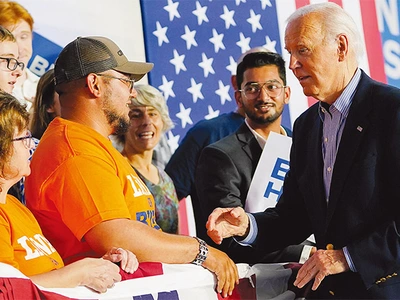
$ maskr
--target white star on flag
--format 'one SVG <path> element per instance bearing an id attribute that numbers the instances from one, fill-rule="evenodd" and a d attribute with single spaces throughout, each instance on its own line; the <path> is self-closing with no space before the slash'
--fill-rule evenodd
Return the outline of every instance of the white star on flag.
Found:
<path id="1" fill-rule="evenodd" d="M 213 60 L 215 59 L 211 58 L 207 58 L 206 54 L 204 53 L 202 53 L 202 63 L 201 61 L 198 65 L 202 68 L 204 73 L 204 77 L 206 78 L 210 75 L 208 74 L 215 74 L 215 72 L 212 66 Z"/>
<path id="2" fill-rule="evenodd" d="M 158 22 L 156 22 L 156 26 L 157 30 L 153 31 L 153 33 L 158 39 L 158 46 L 162 46 L 162 43 L 165 42 L 165 43 L 169 43 L 169 41 L 166 35 L 167 29 L 167 27 L 161 27 L 161 24 Z"/>
<path id="3" fill-rule="evenodd" d="M 168 0 L 168 5 L 166 6 L 164 6 L 164 8 L 169 14 L 169 20 L 172 21 L 174 20 L 174 17 L 180 18 L 180 15 L 178 11 L 179 2 L 175 2 L 175 4 L 172 0 Z"/>
<path id="4" fill-rule="evenodd" d="M 229 29 L 231 25 L 234 26 L 236 26 L 236 22 L 235 22 L 233 17 L 234 17 L 235 12 L 234 10 L 230 11 L 227 7 L 225 4 L 223 7 L 224 13 L 219 16 L 225 21 L 225 28 L 228 29 Z"/>
<path id="5" fill-rule="evenodd" d="M 173 64 L 175 67 L 175 71 L 178 75 L 181 70 L 185 71 L 187 70 L 185 65 L 184 64 L 185 55 L 179 55 L 179 53 L 174 48 L 173 55 L 174 53 L 174 58 L 170 60 L 171 64 Z"/>
<path id="6" fill-rule="evenodd" d="M 194 78 L 191 78 L 191 87 L 187 89 L 188 92 L 192 94 L 193 102 L 194 103 L 198 102 L 197 101 L 197 99 L 202 99 L 203 101 L 204 97 L 202 93 L 201 94 L 201 89 L 203 84 L 201 83 L 196 83 L 196 82 Z"/>
<path id="7" fill-rule="evenodd" d="M 267 49 L 271 51 L 276 53 L 277 52 L 275 47 L 276 45 L 276 41 L 271 41 L 270 37 L 268 36 L 267 35 L 265 39 L 266 43 L 266 44 L 263 46 Z"/>
<path id="8" fill-rule="evenodd" d="M 231 56 L 229 58 L 229 64 L 226 68 L 229 72 L 230 70 L 231 75 L 235 75 L 236 74 L 237 64 L 235 59 Z"/>
<path id="9" fill-rule="evenodd" d="M 261 30 L 263 29 L 260 23 L 261 14 L 256 15 L 253 9 L 251 9 L 250 12 L 250 18 L 247 19 L 247 21 L 251 24 L 252 28 L 252 32 L 254 33 L 258 30 L 257 29 Z"/>
<path id="10" fill-rule="evenodd" d="M 241 53 L 243 53 L 251 49 L 249 45 L 251 40 L 251 38 L 247 38 L 242 34 L 244 33 L 240 32 L 240 40 L 235 44 L 241 48 Z"/>
<path id="11" fill-rule="evenodd" d="M 189 27 L 186 24 L 184 30 L 185 30 L 185 34 L 180 36 L 186 41 L 186 44 L 187 50 L 191 49 L 191 46 L 198 46 L 198 45 L 195 39 L 196 31 L 197 30 L 190 31 Z"/>
<path id="12" fill-rule="evenodd" d="M 222 40 L 223 40 L 224 35 L 222 34 L 218 34 L 218 32 L 214 29 L 212 30 L 213 34 L 213 37 L 208 40 L 212 43 L 213 43 L 214 47 L 215 54 L 216 52 L 217 54 L 220 49 L 225 50 L 225 47 Z"/>
<path id="13" fill-rule="evenodd" d="M 215 112 L 213 108 L 211 105 L 208 105 L 208 114 L 203 117 L 207 120 L 214 118 L 218 116 L 219 116 L 220 111 L 219 110 L 215 110 Z"/>
<path id="14" fill-rule="evenodd" d="M 272 7 L 272 5 L 270 1 L 271 0 L 260 0 L 261 2 L 262 8 L 264 11 L 267 6 Z"/>
<path id="15" fill-rule="evenodd" d="M 164 96 L 166 100 L 167 101 L 170 96 L 173 97 L 175 97 L 175 94 L 172 88 L 174 83 L 174 81 L 173 80 L 169 81 L 167 79 L 163 74 L 162 79 L 162 85 L 159 86 L 159 88 L 164 94 Z"/>
<path id="16" fill-rule="evenodd" d="M 179 141 L 180 135 L 174 135 L 170 130 L 167 134 L 168 138 L 167 137 L 167 142 L 172 152 L 173 152 L 177 149 L 179 145 Z"/>
<path id="17" fill-rule="evenodd" d="M 230 86 L 228 85 L 224 85 L 222 81 L 220 79 L 218 82 L 219 86 L 218 90 L 215 91 L 215 93 L 219 96 L 221 101 L 221 105 L 224 105 L 225 103 L 225 101 L 232 101 L 231 96 L 230 98 L 229 92 Z"/>
<path id="18" fill-rule="evenodd" d="M 191 109 L 190 107 L 186 108 L 185 107 L 182 103 L 179 103 L 180 113 L 179 111 L 176 115 L 180 120 L 181 118 L 181 124 L 182 128 L 185 128 L 187 124 L 188 124 L 192 125 L 193 123 L 190 117 Z"/>
<path id="19" fill-rule="evenodd" d="M 202 7 L 199 2 L 200 1 L 196 1 L 196 10 L 193 11 L 193 14 L 197 16 L 198 20 L 198 25 L 200 25 L 204 22 L 209 22 L 209 20 L 206 14 L 207 10 L 207 8 L 206 6 Z"/>

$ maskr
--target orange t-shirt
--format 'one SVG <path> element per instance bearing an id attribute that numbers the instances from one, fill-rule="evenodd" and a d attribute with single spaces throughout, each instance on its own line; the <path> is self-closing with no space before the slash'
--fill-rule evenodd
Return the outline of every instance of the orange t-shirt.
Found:
<path id="1" fill-rule="evenodd" d="M 27 276 L 31 276 L 48 272 L 55 269 L 58 269 L 64 266 L 63 262 L 60 256 L 51 244 L 43 235 L 38 223 L 30 211 L 13 196 L 7 195 L 5 204 L 0 203 L 0 262 L 6 263 L 18 269 Z"/>
<path id="2" fill-rule="evenodd" d="M 104 137 L 94 130 L 87 126 L 60 118 L 55 118 L 48 127 L 32 157 L 31 165 L 32 173 L 26 180 L 25 188 L 27 205 L 35 216 L 39 223 L 45 235 L 58 251 L 66 264 L 84 257 L 96 255 L 83 238 L 86 233 L 92 228 L 103 221 L 120 218 L 132 219 L 140 221 L 157 229 L 160 229 L 155 220 L 154 199 L 150 192 L 127 161 L 113 146 L 110 140 Z"/>

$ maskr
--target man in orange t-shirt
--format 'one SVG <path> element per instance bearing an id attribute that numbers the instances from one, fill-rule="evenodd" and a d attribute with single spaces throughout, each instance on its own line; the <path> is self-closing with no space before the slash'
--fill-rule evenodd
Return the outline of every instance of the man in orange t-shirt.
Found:
<path id="1" fill-rule="evenodd" d="M 30 200 L 27 204 L 38 220 L 45 235 L 57 249 L 67 264 L 87 256 L 98 256 L 83 237 L 91 229 L 100 222 L 116 218 L 135 219 L 157 229 L 161 228 L 156 224 L 154 212 L 154 200 L 150 192 L 137 175 L 126 160 L 113 146 L 110 140 L 91 128 L 87 126 L 60 118 L 56 118 L 49 126 L 42 138 L 32 160 L 32 173 L 27 180 L 26 193 Z M 35 197 L 31 193 L 38 194 L 41 201 L 34 201 Z"/>
<path id="2" fill-rule="evenodd" d="M 129 108 L 130 98 L 137 95 L 132 83 L 141 78 L 152 68 L 152 64 L 128 61 L 124 54 L 115 43 L 104 37 L 79 37 L 67 45 L 61 52 L 55 64 L 55 87 L 60 99 L 61 117 L 53 120 L 44 134 L 32 159 L 32 173 L 26 181 L 26 202 L 40 224 L 44 234 L 58 251 L 66 264 L 88 255 L 99 255 L 115 245 L 131 250 L 137 257 L 139 261 L 156 261 L 166 263 L 193 263 L 203 266 L 216 274 L 218 282 L 216 290 L 226 296 L 231 293 L 238 280 L 238 272 L 235 264 L 226 254 L 205 244 L 202 240 L 186 236 L 168 234 L 161 231 L 155 221 L 154 199 L 147 188 L 120 153 L 112 147 L 109 135 L 124 134 L 129 128 Z"/>

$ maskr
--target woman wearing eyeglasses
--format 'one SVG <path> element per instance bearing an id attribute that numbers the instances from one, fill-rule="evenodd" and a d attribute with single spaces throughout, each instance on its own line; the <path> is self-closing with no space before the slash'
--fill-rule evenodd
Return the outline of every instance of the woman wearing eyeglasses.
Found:
<path id="1" fill-rule="evenodd" d="M 9 264 L 18 269 L 27 276 L 35 283 L 45 287 L 72 287 L 83 285 L 100 292 L 104 292 L 121 279 L 118 266 L 111 262 L 120 262 L 121 268 L 129 273 L 133 273 L 138 267 L 138 262 L 135 256 L 129 251 L 118 248 L 112 248 L 102 259 L 86 258 L 65 266 L 59 254 L 43 235 L 41 230 L 33 214 L 13 196 L 7 194 L 8 190 L 23 177 L 30 175 L 30 151 L 34 145 L 31 133 L 27 130 L 29 115 L 24 106 L 20 104 L 15 97 L 0 90 L 0 262 Z"/>

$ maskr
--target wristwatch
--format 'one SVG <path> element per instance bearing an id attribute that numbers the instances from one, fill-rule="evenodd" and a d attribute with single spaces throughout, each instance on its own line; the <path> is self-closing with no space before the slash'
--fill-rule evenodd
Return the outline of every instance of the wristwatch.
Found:
<path id="1" fill-rule="evenodd" d="M 197 237 L 192 237 L 195 238 L 199 243 L 199 252 L 196 257 L 191 263 L 201 266 L 206 259 L 208 254 L 208 248 L 206 242 L 201 239 Z"/>

